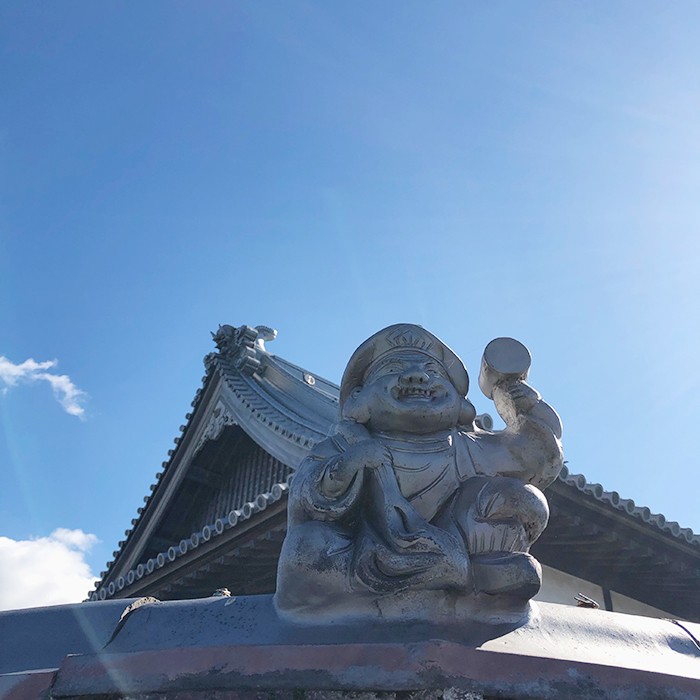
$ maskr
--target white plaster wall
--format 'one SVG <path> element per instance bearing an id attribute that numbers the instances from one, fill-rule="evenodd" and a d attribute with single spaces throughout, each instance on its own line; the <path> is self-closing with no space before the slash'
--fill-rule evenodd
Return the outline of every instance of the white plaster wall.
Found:
<path id="1" fill-rule="evenodd" d="M 595 584 L 547 566 L 543 566 L 543 584 L 541 590 L 533 600 L 544 602 L 557 603 L 576 606 L 575 595 L 580 592 L 598 603 L 601 609 L 605 608 L 602 588 Z"/>
<path id="2" fill-rule="evenodd" d="M 669 613 L 646 604 L 613 591 L 611 591 L 611 596 L 613 611 L 618 612 L 657 618 L 673 618 L 674 616 Z"/>
<path id="3" fill-rule="evenodd" d="M 537 601 L 570 605 L 576 606 L 575 595 L 580 592 L 598 603 L 601 609 L 605 609 L 603 590 L 599 585 L 593 583 L 550 567 L 543 565 L 543 584 L 541 590 L 533 600 Z M 611 590 L 612 611 L 657 618 L 664 618 L 675 617 L 669 613 Z"/>

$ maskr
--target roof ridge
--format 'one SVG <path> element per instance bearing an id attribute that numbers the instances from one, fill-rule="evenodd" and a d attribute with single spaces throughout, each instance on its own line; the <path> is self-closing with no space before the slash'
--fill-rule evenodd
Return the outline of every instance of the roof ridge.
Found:
<path id="1" fill-rule="evenodd" d="M 574 486 L 580 491 L 629 515 L 641 519 L 645 524 L 655 525 L 658 529 L 690 544 L 700 547 L 700 535 L 694 533 L 691 528 L 682 528 L 677 521 L 668 521 L 663 514 L 653 514 L 647 506 L 637 506 L 633 499 L 623 499 L 617 491 L 606 491 L 601 484 L 587 481 L 583 474 L 571 474 L 565 464 L 557 478 L 570 486 Z"/>

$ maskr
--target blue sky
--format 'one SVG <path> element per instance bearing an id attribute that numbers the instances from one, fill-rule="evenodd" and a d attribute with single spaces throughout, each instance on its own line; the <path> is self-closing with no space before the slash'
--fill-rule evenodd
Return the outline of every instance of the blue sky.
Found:
<path id="1" fill-rule="evenodd" d="M 18 542 L 79 529 L 101 540 L 85 553 L 94 574 L 103 569 L 171 447 L 203 374 L 202 357 L 213 348 L 209 333 L 221 323 L 275 326 L 280 334 L 269 350 L 337 382 L 354 347 L 380 327 L 400 321 L 420 322 L 460 353 L 474 381 L 485 344 L 495 336 L 513 335 L 533 351 L 532 383 L 563 416 L 565 453 L 572 469 L 699 532 L 698 475 L 700 301 L 700 6 L 693 2 L 449 2 L 222 2 L 33 3 L 5 0 L 0 40 L 3 90 L 0 99 L 0 355 L 13 363 L 59 361 L 49 372 L 66 375 L 85 394 L 83 419 L 64 410 L 46 381 L 18 382 L 0 396 L 0 535 Z M 475 381 L 470 395 L 480 411 L 490 410 Z"/>

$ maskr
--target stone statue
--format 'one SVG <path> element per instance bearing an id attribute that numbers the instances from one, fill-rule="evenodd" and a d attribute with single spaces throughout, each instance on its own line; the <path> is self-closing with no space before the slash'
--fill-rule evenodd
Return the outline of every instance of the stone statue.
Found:
<path id="1" fill-rule="evenodd" d="M 468 399 L 469 377 L 461 360 L 446 344 L 418 325 L 397 324 L 380 331 L 359 346 L 348 363 L 341 383 L 339 420 L 334 434 L 315 446 L 297 469 L 290 490 L 287 533 L 279 563 L 276 602 L 279 612 L 298 619 L 376 618 L 409 621 L 415 619 L 438 621 L 476 619 L 498 622 L 523 618 L 541 584 L 541 567 L 528 551 L 548 523 L 548 504 L 541 490 L 556 478 L 563 464 L 560 419 L 526 381 L 530 363 L 529 350 L 513 339 L 494 339 L 485 349 L 479 381 L 482 391 L 493 401 L 506 426 L 502 431 L 483 430 L 475 425 L 476 410 Z"/>

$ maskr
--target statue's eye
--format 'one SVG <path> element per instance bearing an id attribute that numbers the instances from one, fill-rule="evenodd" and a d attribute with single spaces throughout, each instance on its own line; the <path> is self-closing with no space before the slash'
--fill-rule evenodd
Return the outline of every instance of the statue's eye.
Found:
<path id="1" fill-rule="evenodd" d="M 382 366 L 379 370 L 379 375 L 383 375 L 390 374 L 400 373 L 403 371 L 403 367 L 401 363 L 396 361 L 392 361 Z"/>
<path id="2" fill-rule="evenodd" d="M 391 374 L 401 373 L 403 370 L 401 364 L 397 362 L 391 362 L 381 366 L 376 369 L 372 372 L 371 377 L 378 378 Z"/>

